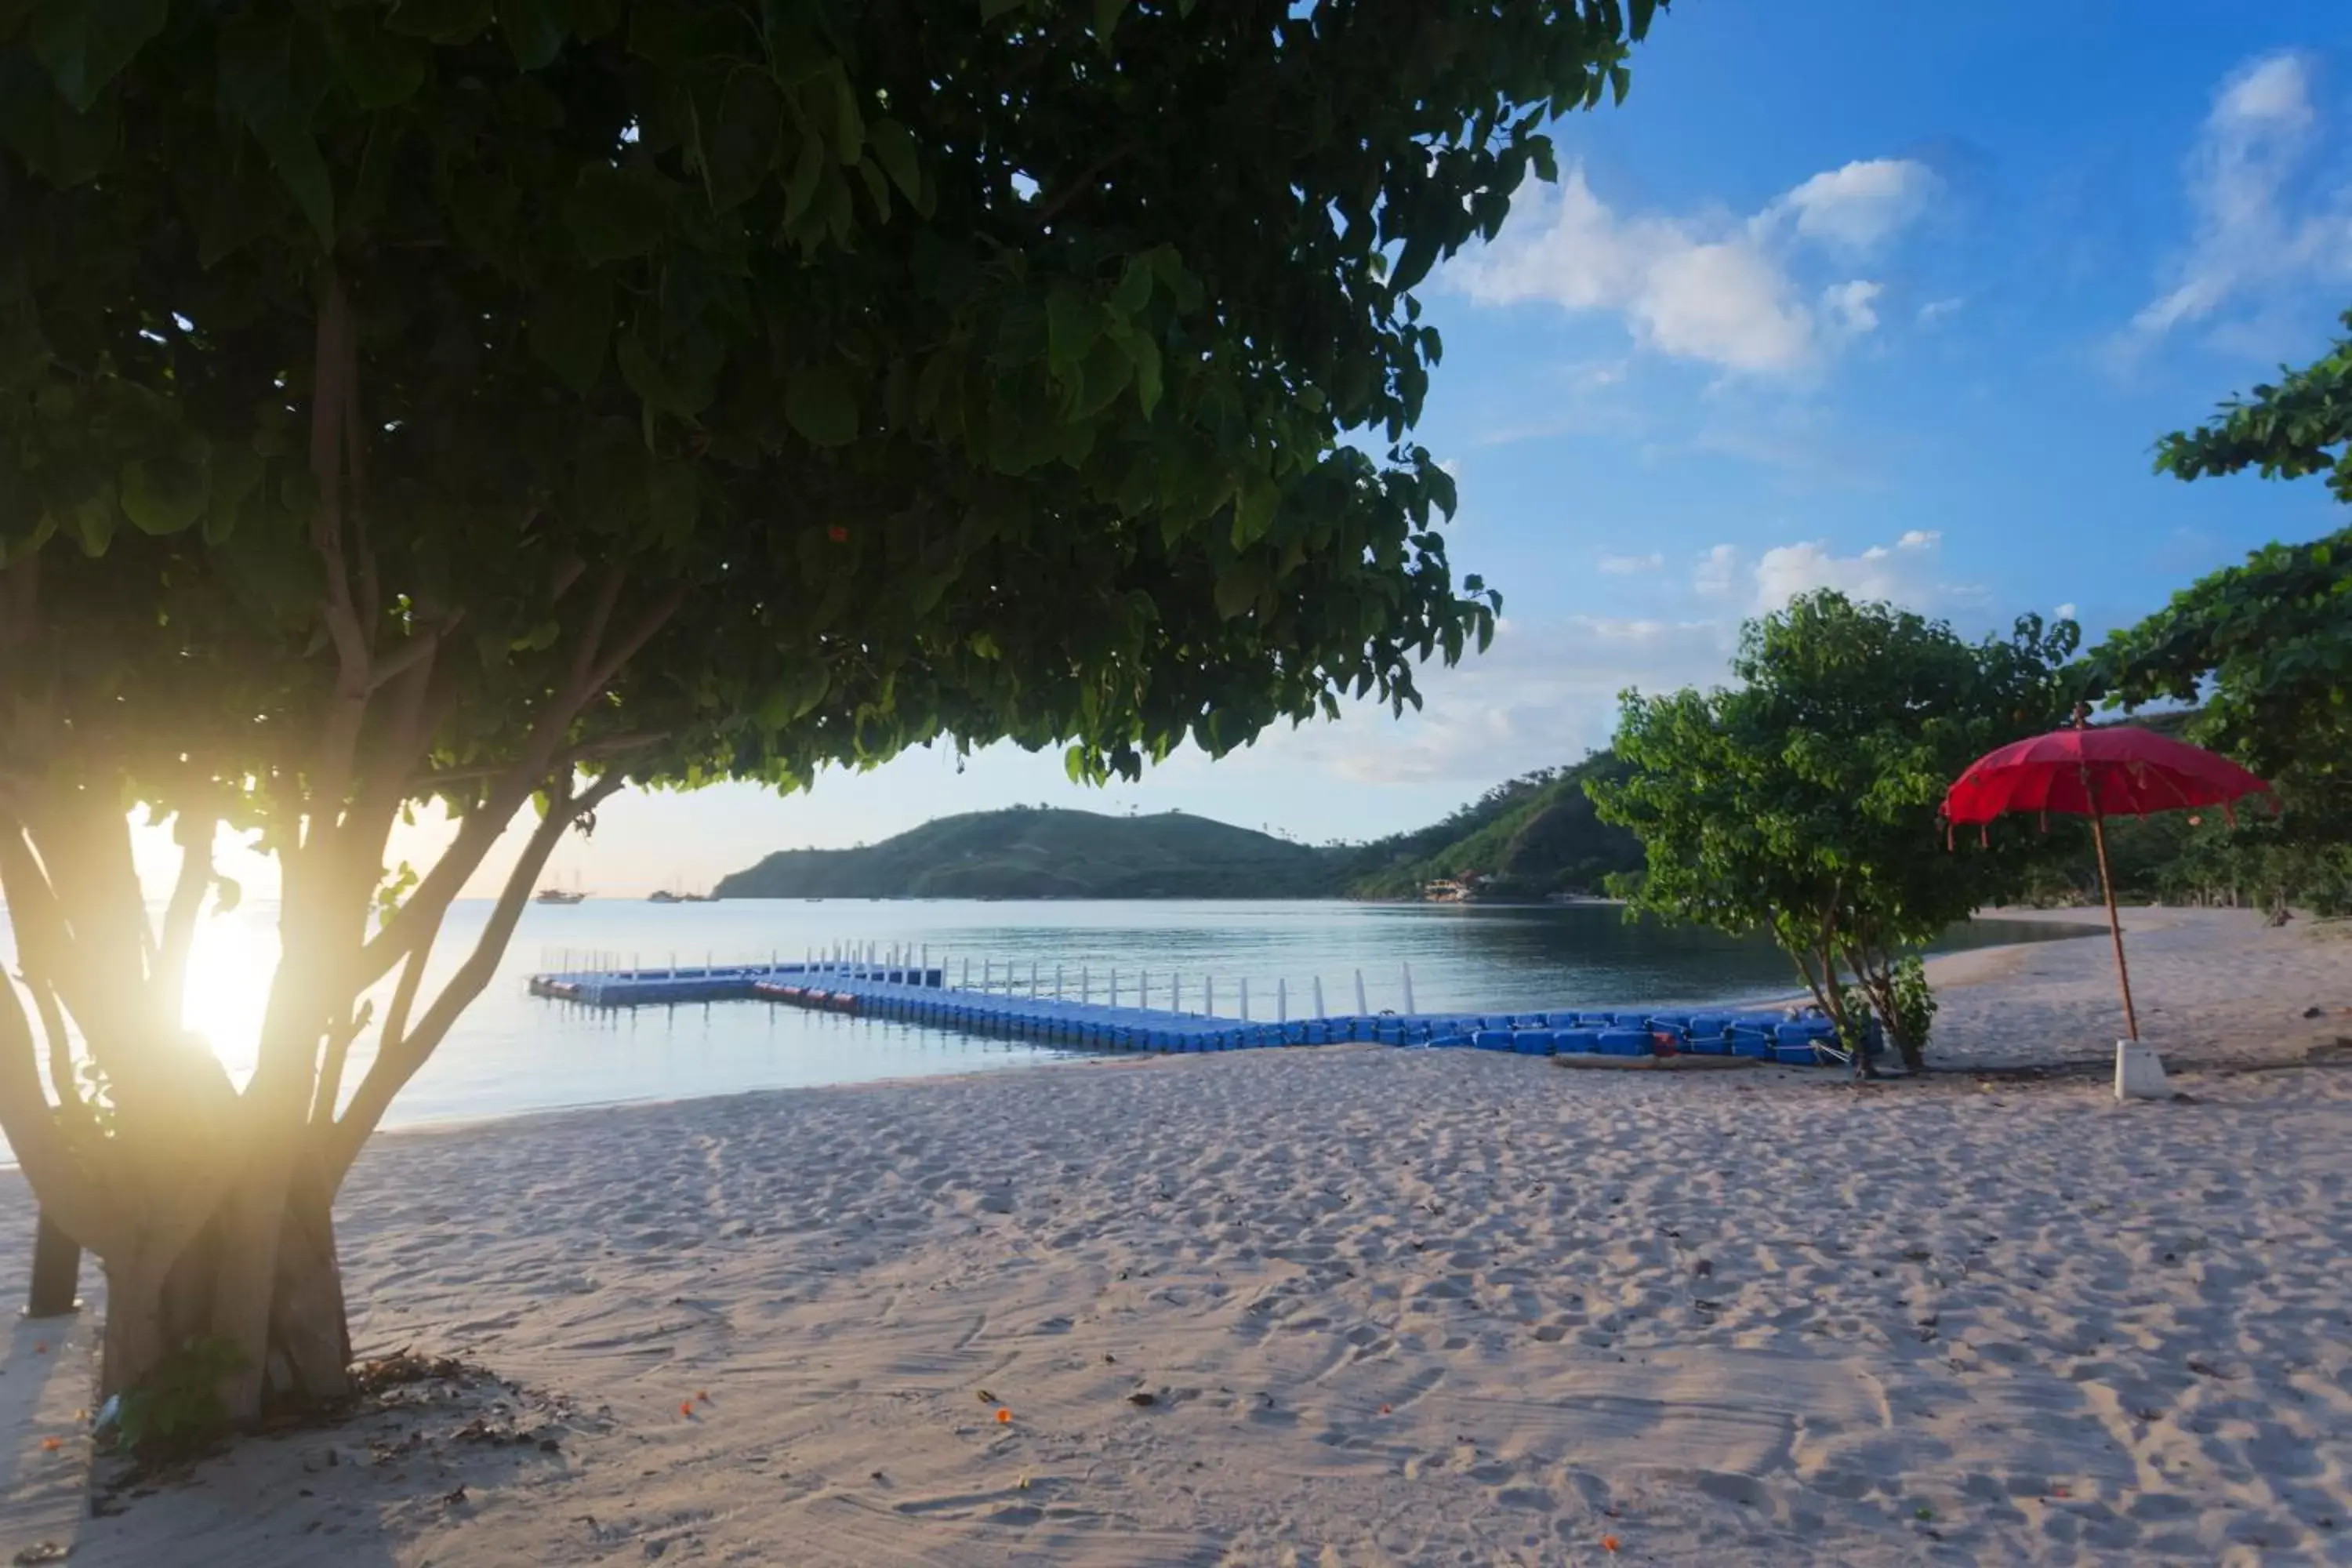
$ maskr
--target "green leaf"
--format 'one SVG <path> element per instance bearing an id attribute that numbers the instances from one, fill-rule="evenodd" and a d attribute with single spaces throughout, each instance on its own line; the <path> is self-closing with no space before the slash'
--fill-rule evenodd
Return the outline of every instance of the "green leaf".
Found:
<path id="1" fill-rule="evenodd" d="M 1139 411 L 1147 420 L 1151 417 L 1161 398 L 1161 357 L 1158 342 L 1146 333 L 1136 333 L 1127 346 L 1135 366 L 1134 380 Z"/>
<path id="2" fill-rule="evenodd" d="M 335 205 L 331 178 L 316 142 L 307 131 L 274 127 L 264 142 L 273 169 L 311 226 L 323 247 L 332 248 L 335 238 L 334 213 Z"/>
<path id="3" fill-rule="evenodd" d="M 525 71 L 539 71 L 552 62 L 562 48 L 568 31 L 563 12 L 558 0 L 497 0 L 497 20 L 518 68 Z"/>
<path id="4" fill-rule="evenodd" d="M 824 171 L 824 158 L 822 142 L 814 135 L 804 135 L 785 186 L 785 208 L 783 221 L 788 226 L 795 224 L 809 208 Z"/>
<path id="5" fill-rule="evenodd" d="M 1433 231 L 1423 229 L 1409 236 L 1389 282 L 1392 291 L 1401 293 L 1412 288 L 1427 275 L 1437 258 L 1439 238 Z"/>
<path id="6" fill-rule="evenodd" d="M 863 157 L 866 136 L 865 119 L 856 89 L 852 85 L 844 68 L 836 61 L 832 76 L 835 89 L 836 159 L 845 165 L 854 164 Z"/>
<path id="7" fill-rule="evenodd" d="M 646 479 L 647 522 L 651 540 L 673 550 L 691 539 L 699 511 L 699 490 L 697 471 L 693 464 L 682 463 L 656 463 L 648 469 Z"/>
<path id="8" fill-rule="evenodd" d="M 811 656 L 793 664 L 786 677 L 769 691 L 757 710 L 757 721 L 769 731 L 780 731 L 814 710 L 830 691 L 830 673 L 827 665 Z"/>
<path id="9" fill-rule="evenodd" d="M 1636 42 L 1645 37 L 1654 19 L 1657 0 L 1629 0 L 1629 37 Z"/>
<path id="10" fill-rule="evenodd" d="M 616 346 L 616 363 L 626 383 L 650 409 L 685 419 L 692 419 L 697 411 L 690 397 L 676 384 L 644 342 L 639 329 L 622 333 Z"/>
<path id="11" fill-rule="evenodd" d="M 120 475 L 120 500 L 124 516 L 142 532 L 160 537 L 184 532 L 204 515 L 210 494 L 209 450 L 199 442 L 175 457 L 134 458 L 124 465 Z"/>
<path id="12" fill-rule="evenodd" d="M 1148 308 L 1152 293 L 1154 268 L 1147 255 L 1129 258 L 1110 297 L 1111 309 L 1123 317 L 1132 317 Z"/>
<path id="13" fill-rule="evenodd" d="M 785 98 L 772 78 L 756 68 L 737 68 L 729 79 L 714 124 L 707 131 L 702 153 L 703 173 L 712 210 L 725 212 L 741 205 L 763 186 L 775 162 L 786 113 Z"/>
<path id="14" fill-rule="evenodd" d="M 103 169 L 120 137 L 117 95 L 102 94 L 89 110 L 78 112 L 55 89 L 47 76 L 27 53 L 0 48 L 0 142 L 14 150 L 35 174 L 61 188 L 90 181 Z"/>
<path id="15" fill-rule="evenodd" d="M 1223 619 L 1233 620 L 1250 611 L 1256 604 L 1266 584 L 1264 563 L 1246 558 L 1234 563 L 1219 574 L 1214 583 L 1213 596 L 1216 612 Z"/>
<path id="16" fill-rule="evenodd" d="M 980 18 L 984 23 L 991 22 L 1025 5 L 1029 0 L 980 0 Z"/>
<path id="17" fill-rule="evenodd" d="M 58 89 L 78 112 L 87 113 L 138 52 L 163 31 L 169 16 L 168 0 L 38 0 L 32 12 L 29 29 L 32 47 Z"/>
<path id="18" fill-rule="evenodd" d="M 488 27 L 493 20 L 490 0 L 396 0 L 384 23 L 390 31 L 451 46 L 466 44 Z"/>
<path id="19" fill-rule="evenodd" d="M 880 116 L 867 125 L 866 133 L 873 155 L 898 188 L 911 203 L 919 200 L 921 189 L 921 175 L 917 143 L 912 132 L 898 120 Z"/>
<path id="20" fill-rule="evenodd" d="M 369 12 L 339 7 L 329 12 L 326 31 L 331 54 L 343 83 L 362 109 L 374 111 L 408 102 L 424 85 L 427 73 L 427 55 L 414 39 L 391 34 L 373 25 Z"/>
<path id="21" fill-rule="evenodd" d="M 551 618 L 536 625 L 521 636 L 510 640 L 507 647 L 513 652 L 541 651 L 552 647 L 561 636 L 562 626 L 560 620 Z"/>
<path id="22" fill-rule="evenodd" d="M 575 394 L 585 395 L 603 374 L 614 318 L 612 280 L 607 273 L 598 270 L 570 274 L 551 283 L 532 301 L 528 339 L 531 353 Z"/>
<path id="23" fill-rule="evenodd" d="M 1093 25 L 1093 30 L 1098 42 L 1106 53 L 1109 50 L 1116 26 L 1129 0 L 1096 0 Z"/>
<path id="24" fill-rule="evenodd" d="M 584 258 L 594 264 L 644 256 L 656 248 L 664 236 L 668 214 L 666 192 L 652 174 L 592 163 L 583 166 L 575 186 L 564 200 L 564 223 Z"/>
<path id="25" fill-rule="evenodd" d="M 1101 327 L 1097 302 L 1073 283 L 1057 283 L 1048 297 L 1046 310 L 1048 356 L 1057 374 L 1065 375 L 1076 370 L 1093 345 Z"/>
<path id="26" fill-rule="evenodd" d="M 794 430 L 813 445 L 823 447 L 843 447 L 856 438 L 860 420 L 856 395 L 842 370 L 828 364 L 806 366 L 793 374 L 788 384 L 785 401 L 785 416 Z"/>
<path id="27" fill-rule="evenodd" d="M 1079 393 L 1071 412 L 1078 418 L 1090 419 L 1111 405 L 1134 378 L 1134 362 L 1129 351 L 1109 338 L 1099 339 L 1088 353 L 1084 364 Z"/>

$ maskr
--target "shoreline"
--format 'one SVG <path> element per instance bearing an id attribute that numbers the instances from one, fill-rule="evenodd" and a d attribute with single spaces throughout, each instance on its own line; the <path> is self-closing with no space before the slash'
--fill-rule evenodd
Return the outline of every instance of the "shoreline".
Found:
<path id="1" fill-rule="evenodd" d="M 1065 1067 L 1097 1058 L 1075 1049 L 1067 1055 L 977 1071 L 856 1079 L 828 1084 L 743 1087 L 700 1094 L 623 1097 L 566 1105 L 483 1110 L 396 1123 L 381 1131 L 378 1137 L 403 1137 L 414 1134 L 487 1128 L 521 1121 L 627 1108 L 729 1100 L 744 1095 L 800 1092 L 837 1088 L 874 1088 Z M 1811 996 L 1777 991 L 1729 994 L 1700 1004 L 1710 1008 L 1776 1007 L 1811 1004 Z M 2039 943 L 2005 943 L 1929 958 L 1929 978 L 1943 986 L 1942 966 L 1979 956 L 2029 951 Z M 2064 923 L 2069 916 L 2081 911 L 1986 910 L 1980 918 Z M 18 1167 L 0 1142 L 0 1173 L 15 1173 Z M 1540 909 L 1573 906 L 1496 904 L 1481 907 Z M 1402 903 L 1394 907 L 1458 907 Z M 1125 1060 L 1127 1057 L 1110 1053 L 1100 1059 Z M 2103 924 L 2104 911 L 2090 910 Z"/>
<path id="2" fill-rule="evenodd" d="M 638 1562 L 941 1563 L 1540 1563 L 1622 1561 L 1769 1563 L 2326 1559 L 2352 1519 L 2352 1359 L 2338 1279 L 2352 1241 L 2352 1071 L 2237 1072 L 2351 1031 L 2352 943 L 2263 929 L 2252 911 L 2195 911 L 2134 932 L 2135 982 L 2190 1101 L 2116 1104 L 2097 1081 L 1929 1079 L 1861 1089 L 1800 1068 L 1680 1075 L 1562 1072 L 1536 1058 L 1356 1047 L 1070 1062 L 1055 1074 L 985 1073 L 549 1113 L 391 1133 L 370 1145 L 338 1208 L 359 1352 L 467 1355 L 509 1383 L 440 1387 L 336 1429 L 258 1440 L 77 1528 L 76 1565 L 231 1568 L 346 1559 L 355 1567 Z M 2106 945 L 2057 941 L 1972 953 L 1983 972 L 1949 991 L 1934 1049 L 1957 1068 L 2051 1054 L 2113 1034 Z M 24 1206 L 0 1176 L 0 1291 L 22 1289 Z M 55 1475 L 67 1458 L 32 1452 L 0 1492 Z"/>

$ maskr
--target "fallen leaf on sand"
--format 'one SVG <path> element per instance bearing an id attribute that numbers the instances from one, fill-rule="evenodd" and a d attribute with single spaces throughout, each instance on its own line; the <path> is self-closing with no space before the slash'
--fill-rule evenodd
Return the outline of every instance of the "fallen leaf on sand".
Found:
<path id="1" fill-rule="evenodd" d="M 1010 1425 L 1013 1420 L 1013 1413 L 1007 1408 L 999 1407 L 995 1413 L 995 1419 L 998 1425 Z"/>

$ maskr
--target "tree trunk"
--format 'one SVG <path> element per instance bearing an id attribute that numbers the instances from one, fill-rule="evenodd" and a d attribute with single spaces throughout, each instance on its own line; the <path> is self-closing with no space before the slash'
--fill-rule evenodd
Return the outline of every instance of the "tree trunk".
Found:
<path id="1" fill-rule="evenodd" d="M 240 1231 L 235 1194 L 174 1263 L 160 1275 L 136 1259 L 108 1264 L 109 1291 L 101 1366 L 101 1398 L 155 1384 L 175 1355 L 223 1342 L 238 1346 L 240 1367 L 222 1381 L 222 1415 L 236 1424 L 247 1424 L 265 1412 L 309 1408 L 333 1402 L 349 1393 L 350 1339 L 327 1184 L 317 1157 L 305 1156 L 286 1185 L 268 1253 L 270 1276 L 266 1289 L 242 1271 L 252 1268 L 256 1251 Z M 257 1365 L 247 1346 L 260 1346 Z"/>

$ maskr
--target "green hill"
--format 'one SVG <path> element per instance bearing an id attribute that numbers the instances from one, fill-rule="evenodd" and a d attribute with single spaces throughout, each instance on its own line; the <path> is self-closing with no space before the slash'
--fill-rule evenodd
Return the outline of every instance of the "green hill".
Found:
<path id="1" fill-rule="evenodd" d="M 874 846 L 846 850 L 783 850 L 721 880 L 714 891 L 721 898 L 1003 898 L 1006 899 L 1318 898 L 1339 893 L 1342 868 L 1337 854 L 1182 813 L 1122 817 L 1073 810 L 1021 808 L 940 818 Z"/>
<path id="2" fill-rule="evenodd" d="M 1620 766 L 1612 753 L 1601 751 L 1573 766 L 1535 773 L 1497 786 L 1435 826 L 1350 850 L 1347 894 L 1362 899 L 1414 900 L 1433 881 L 1475 879 L 1475 896 L 1483 899 L 1537 899 L 1558 893 L 1598 893 L 1608 874 L 1640 870 L 1643 852 L 1631 832 L 1600 822 L 1582 786 L 1589 778 L 1611 776 Z"/>
<path id="3" fill-rule="evenodd" d="M 1471 877 L 1480 899 L 1540 899 L 1555 892 L 1597 892 L 1608 873 L 1639 869 L 1642 853 L 1630 834 L 1598 822 L 1582 788 L 1585 779 L 1617 763 L 1604 752 L 1573 767 L 1541 772 L 1506 783 L 1431 826 L 1363 845 L 1317 848 L 1181 812 L 1136 817 L 1026 807 L 940 818 L 873 846 L 845 850 L 783 850 L 721 880 L 714 891 L 721 898 L 1305 899 L 1420 900 L 1432 882 Z"/>

